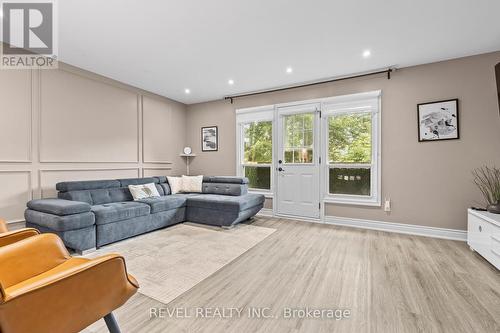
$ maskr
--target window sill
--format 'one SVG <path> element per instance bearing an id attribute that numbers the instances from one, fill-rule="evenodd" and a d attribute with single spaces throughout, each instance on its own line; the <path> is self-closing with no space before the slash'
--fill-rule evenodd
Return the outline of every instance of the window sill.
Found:
<path id="1" fill-rule="evenodd" d="M 274 196 L 274 194 L 272 192 L 260 190 L 254 190 L 250 189 L 249 188 L 248 193 L 257 194 L 261 194 L 265 196 L 265 198 L 273 198 Z"/>
<path id="2" fill-rule="evenodd" d="M 328 196 L 324 198 L 323 197 L 323 202 L 326 203 L 339 204 L 344 205 L 365 206 L 377 207 L 381 207 L 381 201 L 377 199 L 369 198 L 365 199 L 361 198 L 347 198 L 345 197 L 339 198 Z"/>

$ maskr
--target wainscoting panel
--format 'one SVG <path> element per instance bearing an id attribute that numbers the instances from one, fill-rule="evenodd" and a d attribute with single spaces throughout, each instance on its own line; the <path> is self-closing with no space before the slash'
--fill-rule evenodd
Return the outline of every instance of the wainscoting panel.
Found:
<path id="1" fill-rule="evenodd" d="M 40 162 L 78 162 L 82 163 L 97 162 L 111 162 L 116 163 L 139 162 L 139 118 L 138 101 L 139 95 L 127 90 L 120 88 L 63 70 L 45 70 L 40 73 L 41 77 L 40 98 Z"/>
<path id="2" fill-rule="evenodd" d="M 24 221 L 24 211 L 27 201 L 31 200 L 32 196 L 31 183 L 31 171 L 3 170 L 5 171 L 0 171 L 0 217 L 11 223 L 15 222 Z"/>
<path id="3" fill-rule="evenodd" d="M 56 197 L 57 193 L 55 186 L 56 183 L 64 181 L 89 180 L 114 179 L 121 178 L 131 178 L 140 177 L 139 172 L 139 168 L 116 168 L 114 169 L 86 169 L 56 170 L 40 170 L 40 174 L 39 178 L 42 198 Z"/>
<path id="4" fill-rule="evenodd" d="M 63 181 L 127 178 L 158 175 L 177 174 L 185 170 L 184 160 L 179 156 L 185 143 L 186 105 L 69 65 L 60 63 L 57 70 L 34 70 L 0 71 L 0 143 L 0 217 L 8 221 L 10 229 L 23 226 L 26 203 L 32 199 L 56 197 L 55 183 Z M 145 113 L 143 117 L 143 99 Z"/>
<path id="5" fill-rule="evenodd" d="M 172 128 L 177 126 L 176 124 L 172 124 L 172 114 L 173 110 L 169 104 L 154 98 L 143 97 L 142 103 L 143 107 L 143 159 L 144 163 L 171 163 L 170 157 L 171 158 L 174 147 L 170 143 L 176 139 L 175 135 L 172 131 Z"/>
<path id="6" fill-rule="evenodd" d="M 4 70 L 0 76 L 0 124 L 2 124 L 0 132 L 0 162 L 30 162 L 31 158 L 31 126 L 32 122 L 31 85 L 31 70 Z"/>
<path id="7" fill-rule="evenodd" d="M 144 167 L 142 171 L 142 177 L 162 176 L 168 176 L 172 175 L 172 173 L 171 168 L 165 167 L 159 167 L 155 168 L 151 167 Z"/>

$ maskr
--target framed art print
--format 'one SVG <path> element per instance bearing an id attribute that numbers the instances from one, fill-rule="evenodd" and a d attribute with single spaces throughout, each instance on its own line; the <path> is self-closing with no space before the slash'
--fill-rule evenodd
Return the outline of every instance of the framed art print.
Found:
<path id="1" fill-rule="evenodd" d="M 418 141 L 421 142 L 459 139 L 459 122 L 458 99 L 453 99 L 441 101 L 417 104 L 418 132 Z"/>
<path id="2" fill-rule="evenodd" d="M 201 131 L 202 147 L 202 151 L 217 151 L 218 149 L 218 127 L 216 126 L 212 126 L 210 127 L 202 127 Z"/>

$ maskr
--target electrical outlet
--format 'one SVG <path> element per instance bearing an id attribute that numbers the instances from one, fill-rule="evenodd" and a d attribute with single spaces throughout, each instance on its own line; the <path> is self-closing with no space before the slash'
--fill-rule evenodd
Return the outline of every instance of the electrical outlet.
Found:
<path id="1" fill-rule="evenodd" d="M 390 198 L 386 198 L 385 200 L 384 209 L 385 212 L 390 212 L 391 210 L 391 200 Z"/>

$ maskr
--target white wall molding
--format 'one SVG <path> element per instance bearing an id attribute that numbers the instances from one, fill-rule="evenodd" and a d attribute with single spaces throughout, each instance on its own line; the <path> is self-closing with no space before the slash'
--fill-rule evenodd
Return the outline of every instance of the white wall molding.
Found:
<path id="1" fill-rule="evenodd" d="M 19 211 L 12 214 L 10 218 L 6 216 L 0 216 L 6 219 L 8 224 L 24 222 L 24 218 L 23 213 L 25 206 L 24 200 L 28 201 L 33 199 L 32 184 L 32 174 L 31 170 L 0 170 L 0 176 L 3 174 L 11 175 L 18 174 L 24 174 L 26 177 L 26 186 L 25 191 L 26 195 L 19 203 Z M 12 202 L 8 203 L 2 201 L 2 204 L 7 204 L 8 206 L 12 206 Z M 5 193 L 0 192 L 3 199 L 3 195 L 10 192 L 3 192 Z M 2 184 L 2 191 L 4 188 L 6 184 Z M 14 207 L 16 211 L 18 209 Z"/>
<path id="2" fill-rule="evenodd" d="M 153 176 L 158 176 L 167 171 L 171 171 L 173 169 L 170 167 L 143 167 L 142 170 L 142 176 L 143 178 L 147 177 L 151 177 L 146 175 L 147 171 L 159 171 Z"/>
<path id="3" fill-rule="evenodd" d="M 79 164 L 104 163 L 111 164 L 138 164 L 141 162 L 139 148 L 141 144 L 140 139 L 141 124 L 139 122 L 141 116 L 141 112 L 139 102 L 141 95 L 136 92 L 121 88 L 119 85 L 115 85 L 105 80 L 96 79 L 93 75 L 86 75 L 82 72 L 61 68 L 61 72 L 66 73 L 83 80 L 89 80 L 95 84 L 101 84 L 109 88 L 135 95 L 136 101 L 137 99 L 135 110 L 136 115 L 134 120 L 137 133 L 135 146 L 136 152 L 134 152 L 135 158 L 128 160 L 110 160 L 102 159 L 98 160 L 70 159 L 71 160 L 62 159 L 46 158 L 43 156 L 44 148 L 47 149 L 44 145 L 44 133 L 49 132 L 44 130 L 43 125 L 44 114 L 42 100 L 43 90 L 42 92 L 42 87 L 47 85 L 47 78 L 44 78 L 41 71 L 38 77 L 38 91 L 39 95 L 38 112 L 38 162 L 41 164 L 68 164 L 72 163 Z"/>
<path id="4" fill-rule="evenodd" d="M 141 95 L 140 100 L 140 120 L 139 118 L 140 126 L 140 132 L 141 152 L 142 162 L 145 164 L 173 164 L 173 162 L 168 160 L 160 160 L 148 159 L 146 156 L 146 148 L 148 145 L 145 131 L 147 115 L 146 115 L 150 110 L 144 107 L 145 102 L 144 101 L 144 96 Z M 168 107 L 169 110 L 167 114 L 168 119 L 167 126 L 170 126 L 171 120 L 171 106 Z M 157 99 L 149 98 L 154 101 Z M 168 149 L 166 145 L 164 149 Z M 170 131 L 170 127 L 168 130 Z"/>
<path id="5" fill-rule="evenodd" d="M 467 231 L 463 230 L 450 229 L 408 224 L 358 219 L 332 216 L 325 216 L 324 222 L 327 224 L 350 227 L 374 230 L 397 233 L 445 239 L 463 241 L 467 241 Z"/>
<path id="6" fill-rule="evenodd" d="M 27 78 L 27 84 L 29 87 L 26 93 L 27 97 L 25 98 L 30 100 L 30 105 L 24 110 L 27 121 L 25 125 L 26 127 L 26 133 L 23 134 L 27 135 L 26 141 L 28 146 L 22 148 L 26 149 L 26 159 L 6 158 L 0 157 L 0 163 L 4 164 L 17 163 L 19 164 L 24 163 L 32 163 L 32 155 L 33 149 L 32 136 L 32 132 L 34 107 L 32 98 L 33 90 L 33 70 L 26 70 Z M 21 133 L 16 133 L 17 135 L 21 135 Z M 8 124 L 4 125 L 8 127 Z M 2 107 L 6 107 L 5 105 Z"/>
<path id="7" fill-rule="evenodd" d="M 0 75 L 0 85 L 9 89 L 3 91 L 2 97 L 8 102 L 5 108 L 1 109 L 1 119 L 6 121 L 3 140 L 10 145 L 15 145 L 15 149 L 0 149 L 0 174 L 4 185 L 0 190 L 0 217 L 7 220 L 10 228 L 25 223 L 23 214 L 27 201 L 55 195 L 55 182 L 69 180 L 108 179 L 135 177 L 143 175 L 178 173 L 178 170 L 185 170 L 185 164 L 178 154 L 186 144 L 183 134 L 186 107 L 180 103 L 78 68 L 60 63 L 60 69 L 52 71 L 44 71 L 39 68 L 21 72 L 6 72 Z M 93 105 L 103 104 L 103 112 L 108 109 L 94 92 L 100 89 L 111 89 L 117 96 L 112 102 L 121 103 L 120 98 L 124 97 L 128 100 L 126 122 L 131 129 L 127 136 L 128 142 L 116 141 L 116 151 L 123 150 L 119 155 L 95 154 L 86 159 L 84 154 L 67 154 L 56 147 L 63 143 L 48 141 L 51 131 L 57 131 L 57 125 L 50 121 L 50 104 L 59 105 L 69 91 L 80 98 L 92 98 Z M 147 159 L 156 155 L 148 154 L 143 159 L 143 133 L 145 125 L 142 121 L 143 109 L 142 100 L 146 97 L 155 101 L 155 108 L 171 113 L 167 121 L 160 120 L 166 127 L 168 135 L 158 139 L 154 137 L 148 141 L 150 151 L 161 152 L 168 148 L 168 153 L 159 154 L 159 158 Z M 78 143 L 93 145 L 91 138 L 75 136 Z M 51 77 L 56 72 L 63 75 L 63 80 L 59 76 Z M 145 121 L 154 122 L 154 114 Z M 112 123 L 121 126 L 120 121 L 113 119 Z M 79 89 L 83 84 L 85 89 Z M 100 149 L 100 142 L 96 147 Z"/>

